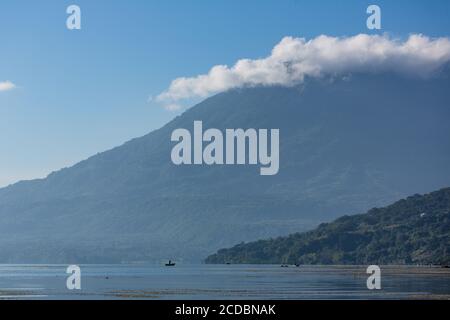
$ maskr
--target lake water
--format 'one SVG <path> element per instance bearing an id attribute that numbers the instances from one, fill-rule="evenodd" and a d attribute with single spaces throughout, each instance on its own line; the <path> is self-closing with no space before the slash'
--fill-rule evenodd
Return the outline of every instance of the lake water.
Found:
<path id="1" fill-rule="evenodd" d="M 172 267 L 149 265 L 81 265 L 81 290 L 70 291 L 66 287 L 66 265 L 0 265 L 0 299 L 225 299 L 364 299 L 450 299 L 450 270 L 434 267 L 414 267 L 396 266 L 382 267 L 381 290 L 368 290 L 366 286 L 367 275 L 365 266 L 307 266 L 283 268 L 271 265 L 179 265 Z"/>

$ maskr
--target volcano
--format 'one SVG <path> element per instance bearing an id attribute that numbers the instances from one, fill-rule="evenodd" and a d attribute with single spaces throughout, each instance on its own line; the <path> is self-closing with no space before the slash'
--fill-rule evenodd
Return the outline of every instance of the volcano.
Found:
<path id="1" fill-rule="evenodd" d="M 306 79 L 304 83 L 291 87 L 257 87 L 236 89 L 215 95 L 194 106 L 161 128 L 113 149 L 96 155 L 71 167 L 54 172 L 44 179 L 19 182 L 0 190 L 0 263 L 107 263 L 139 261 L 161 261 L 173 256 L 178 261 L 198 261 L 220 248 L 255 239 L 274 237 L 307 230 L 343 215 L 361 213 L 412 194 L 430 192 L 450 185 L 450 73 L 448 68 L 432 78 L 421 79 L 389 74 L 358 74 L 337 78 Z M 191 128 L 195 121 L 202 121 L 204 129 L 253 128 L 279 129 L 279 172 L 269 176 L 260 175 L 258 166 L 241 165 L 179 166 L 171 162 L 172 132 L 180 128 Z"/>

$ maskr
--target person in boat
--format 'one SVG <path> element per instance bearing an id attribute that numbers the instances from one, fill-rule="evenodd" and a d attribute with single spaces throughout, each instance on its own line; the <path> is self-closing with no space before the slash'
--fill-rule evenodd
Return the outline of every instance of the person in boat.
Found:
<path id="1" fill-rule="evenodd" d="M 166 263 L 166 266 L 175 266 L 175 262 L 174 264 L 170 259 L 168 263 Z"/>

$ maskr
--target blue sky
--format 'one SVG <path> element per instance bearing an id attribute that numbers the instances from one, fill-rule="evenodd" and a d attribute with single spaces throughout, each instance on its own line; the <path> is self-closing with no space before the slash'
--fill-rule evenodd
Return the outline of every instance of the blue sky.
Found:
<path id="1" fill-rule="evenodd" d="M 0 92 L 0 187 L 19 180 L 42 177 L 55 170 L 68 166 L 97 153 L 118 145 L 134 137 L 143 135 L 172 119 L 177 113 L 166 111 L 157 103 L 148 101 L 149 96 L 155 96 L 167 88 L 172 80 L 181 76 L 194 76 L 208 71 L 214 64 L 232 64 L 238 59 L 264 57 L 285 36 L 313 38 L 321 34 L 337 36 L 349 36 L 361 33 L 388 33 L 402 38 L 412 33 L 422 33 L 432 37 L 448 36 L 450 28 L 450 1 L 408 1 L 404 0 L 386 1 L 349 0 L 345 1 L 275 1 L 253 0 L 138 1 L 60 0 L 44 1 L 2 0 L 0 6 L 0 83 L 8 80 L 18 86 L 12 90 Z M 382 10 L 382 30 L 374 32 L 366 29 L 366 9 L 369 4 L 378 4 Z M 66 29 L 66 8 L 71 4 L 80 5 L 82 12 L 82 31 L 70 31 Z"/>

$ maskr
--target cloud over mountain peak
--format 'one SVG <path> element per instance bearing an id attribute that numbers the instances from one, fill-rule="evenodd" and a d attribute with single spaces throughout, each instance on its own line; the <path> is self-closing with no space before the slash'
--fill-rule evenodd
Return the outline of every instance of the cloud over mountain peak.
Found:
<path id="1" fill-rule="evenodd" d="M 271 54 L 267 57 L 259 59 L 240 59 L 233 66 L 219 65 L 212 67 L 208 73 L 192 77 L 181 77 L 173 80 L 168 89 L 163 92 L 157 97 L 157 101 L 169 104 L 185 99 L 196 98 L 203 98 L 216 93 L 239 87 L 266 85 L 278 85 L 291 86 L 302 82 L 305 77 L 316 77 L 345 74 L 356 72 L 369 72 L 373 73 L 390 71 L 423 77 L 427 77 L 450 60 L 450 39 L 446 37 L 438 38 L 432 38 L 419 34 L 411 34 L 405 42 L 387 36 L 361 34 L 351 37 L 334 37 L 322 35 L 310 40 L 303 38 L 285 37 L 273 48 Z"/>

